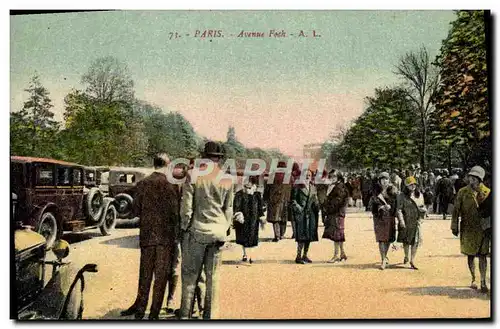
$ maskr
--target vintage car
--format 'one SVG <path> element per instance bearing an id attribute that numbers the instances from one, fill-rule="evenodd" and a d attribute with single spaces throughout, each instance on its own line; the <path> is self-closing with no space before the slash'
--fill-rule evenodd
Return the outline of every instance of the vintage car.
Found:
<path id="1" fill-rule="evenodd" d="M 154 168 L 112 167 L 108 172 L 102 175 L 102 181 L 100 187 L 101 191 L 108 191 L 107 197 L 114 198 L 118 216 L 119 219 L 130 219 L 134 218 L 132 207 L 135 194 L 135 190 L 136 184 L 154 172 Z M 173 171 L 173 177 L 177 179 L 182 179 L 188 170 L 181 164 L 177 164 Z"/>
<path id="2" fill-rule="evenodd" d="M 135 187 L 137 183 L 155 171 L 151 168 L 116 167 L 115 167 L 109 169 L 108 178 L 108 196 L 115 199 L 118 219 L 130 219 L 134 217 L 132 210 L 133 199 L 135 196 Z"/>
<path id="3" fill-rule="evenodd" d="M 17 222 L 14 234 L 15 258 L 15 285 L 11 284 L 12 289 L 10 294 L 14 294 L 15 306 L 11 306 L 11 318 L 18 320 L 40 320 L 44 319 L 61 320 L 73 320 L 82 319 L 84 308 L 84 291 L 85 285 L 84 272 L 97 272 L 97 264 L 87 264 L 81 267 L 69 262 L 62 261 L 69 255 L 69 244 L 63 240 L 56 241 L 52 250 L 55 256 L 55 260 L 47 260 L 46 241 L 44 237 Z"/>
<path id="4" fill-rule="evenodd" d="M 11 156 L 11 191 L 16 199 L 15 221 L 21 221 L 26 225 L 33 226 L 36 231 L 46 238 L 46 247 L 51 248 L 55 241 L 61 237 L 64 231 L 78 232 L 89 229 L 100 228 L 102 235 L 108 235 L 114 229 L 116 222 L 116 210 L 113 203 L 114 199 L 103 196 L 97 187 L 87 189 L 84 185 L 84 167 L 80 165 L 63 161 L 41 158 Z"/>

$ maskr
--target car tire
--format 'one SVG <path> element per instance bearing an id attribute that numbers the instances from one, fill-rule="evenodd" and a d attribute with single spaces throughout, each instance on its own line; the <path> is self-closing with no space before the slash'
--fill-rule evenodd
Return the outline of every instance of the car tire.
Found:
<path id="1" fill-rule="evenodd" d="M 55 215 L 52 212 L 48 211 L 43 213 L 38 224 L 37 231 L 40 234 L 46 239 L 46 248 L 50 250 L 60 235 L 60 231 L 58 225 Z"/>
<path id="2" fill-rule="evenodd" d="M 111 234 L 115 227 L 117 222 L 117 213 L 116 209 L 114 205 L 109 205 L 109 206 L 106 211 L 105 217 L 100 227 L 99 227 L 101 232 L 103 236 L 107 236 Z"/>
<path id="3" fill-rule="evenodd" d="M 133 199 L 129 194 L 123 193 L 121 193 L 115 196 L 115 202 L 116 206 L 117 214 L 119 218 L 127 218 L 132 215 L 132 209 Z"/>
<path id="4" fill-rule="evenodd" d="M 94 222 L 98 222 L 102 216 L 103 210 L 103 203 L 104 197 L 100 190 L 94 187 L 90 189 L 90 190 L 86 197 L 86 202 L 85 206 L 87 215 L 90 220 Z"/>

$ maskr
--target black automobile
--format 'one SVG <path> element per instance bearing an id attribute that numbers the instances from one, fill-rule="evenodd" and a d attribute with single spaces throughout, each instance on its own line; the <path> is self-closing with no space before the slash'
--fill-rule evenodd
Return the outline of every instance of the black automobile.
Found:
<path id="1" fill-rule="evenodd" d="M 55 260 L 48 260 L 46 245 L 46 238 L 17 222 L 14 235 L 15 253 L 15 289 L 10 290 L 15 294 L 14 298 L 16 306 L 11 306 L 11 318 L 19 320 L 77 320 L 83 318 L 84 304 L 85 272 L 97 272 L 97 264 L 88 264 L 81 266 L 62 260 L 69 255 L 69 244 L 63 240 L 57 240 L 52 249 L 55 256 Z"/>

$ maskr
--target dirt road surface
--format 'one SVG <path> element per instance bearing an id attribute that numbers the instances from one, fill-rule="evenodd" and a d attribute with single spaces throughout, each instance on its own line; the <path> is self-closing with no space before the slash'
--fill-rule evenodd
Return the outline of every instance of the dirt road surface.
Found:
<path id="1" fill-rule="evenodd" d="M 298 265 L 294 263 L 296 248 L 295 240 L 286 239 L 276 243 L 271 241 L 273 236 L 271 224 L 267 224 L 265 230 L 260 232 L 261 242 L 253 252 L 254 264 L 241 263 L 241 247 L 231 242 L 226 244 L 220 274 L 220 318 L 227 319 L 356 319 L 425 318 L 490 318 L 490 295 L 468 288 L 470 281 L 466 257 L 459 253 L 459 240 L 450 233 L 450 220 L 426 220 L 423 225 L 423 244 L 417 257 L 418 270 L 413 270 L 403 263 L 403 250 L 389 251 L 390 265 L 385 271 L 379 270 L 379 255 L 374 236 L 372 219 L 368 213 L 357 213 L 349 212 L 346 219 L 346 251 L 349 259 L 339 264 L 327 264 L 333 253 L 333 243 L 327 239 L 311 244 L 310 254 L 313 264 Z M 136 294 L 139 263 L 138 228 L 118 228 L 111 236 L 103 237 L 96 231 L 64 236 L 72 243 L 69 260 L 79 263 L 93 262 L 99 264 L 99 273 L 87 276 L 85 296 L 85 319 L 129 319 L 133 317 L 120 317 L 120 312 L 132 304 Z M 176 295 L 176 306 L 180 306 L 180 283 Z M 161 312 L 160 318 L 172 318 Z M 286 236 L 291 236 L 291 229 L 289 225 Z M 478 265 L 476 265 L 477 276 L 479 281 Z M 488 287 L 491 282 L 488 274 Z"/>

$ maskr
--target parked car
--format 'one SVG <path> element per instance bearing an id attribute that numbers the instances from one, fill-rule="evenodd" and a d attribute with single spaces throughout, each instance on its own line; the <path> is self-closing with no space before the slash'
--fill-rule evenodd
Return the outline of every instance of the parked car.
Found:
<path id="1" fill-rule="evenodd" d="M 149 175 L 153 172 L 153 168 L 141 168 L 115 167 L 110 169 L 108 179 L 108 188 L 109 194 L 107 195 L 115 200 L 118 218 L 123 219 L 130 219 L 134 218 L 132 208 L 133 200 L 135 196 L 135 187 L 137 183 Z"/>
<path id="2" fill-rule="evenodd" d="M 56 241 L 52 250 L 57 259 L 51 261 L 47 261 L 46 239 L 41 235 L 18 223 L 14 234 L 15 256 L 15 285 L 11 283 L 11 293 L 15 295 L 15 306 L 11 306 L 11 318 L 19 320 L 40 320 L 44 319 L 63 320 L 75 320 L 82 319 L 84 311 L 84 294 L 85 282 L 84 273 L 89 272 L 98 272 L 96 264 L 87 264 L 81 267 L 69 262 L 62 261 L 69 255 L 69 244 L 63 240 Z"/>
<path id="3" fill-rule="evenodd" d="M 84 177 L 84 167 L 77 164 L 52 159 L 11 156 L 11 192 L 15 195 L 16 201 L 15 221 L 20 221 L 32 227 L 45 238 L 47 247 L 51 248 L 55 241 L 61 237 L 64 231 L 78 232 L 89 229 L 100 228 L 102 235 L 107 235 L 114 229 L 116 222 L 116 209 L 114 203 L 114 199 L 100 195 L 97 190 L 91 196 L 86 189 Z"/>

